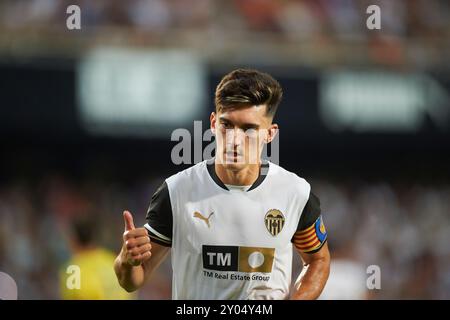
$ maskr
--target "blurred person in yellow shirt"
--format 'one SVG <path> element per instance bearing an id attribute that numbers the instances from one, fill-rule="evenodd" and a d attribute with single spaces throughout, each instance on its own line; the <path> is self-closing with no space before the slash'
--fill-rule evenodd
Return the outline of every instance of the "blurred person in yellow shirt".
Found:
<path id="1" fill-rule="evenodd" d="M 73 254 L 71 258 L 60 271 L 59 279 L 61 298 L 68 300 L 106 300 L 115 299 L 120 300 L 136 298 L 136 294 L 131 294 L 125 291 L 118 283 L 112 265 L 114 264 L 115 254 L 106 249 L 95 244 L 95 222 L 87 216 L 83 216 L 73 220 L 71 227 L 71 238 L 70 240 Z"/>

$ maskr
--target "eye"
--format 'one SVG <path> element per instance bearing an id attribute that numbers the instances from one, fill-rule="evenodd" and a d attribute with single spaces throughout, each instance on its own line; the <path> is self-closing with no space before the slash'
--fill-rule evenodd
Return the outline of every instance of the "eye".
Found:
<path id="1" fill-rule="evenodd" d="M 221 126 L 226 129 L 232 129 L 233 127 L 231 123 L 225 122 L 221 122 Z"/>

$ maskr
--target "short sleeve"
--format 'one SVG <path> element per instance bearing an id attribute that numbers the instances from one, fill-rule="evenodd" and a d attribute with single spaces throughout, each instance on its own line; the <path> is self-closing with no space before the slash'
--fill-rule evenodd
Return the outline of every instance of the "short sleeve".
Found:
<path id="1" fill-rule="evenodd" d="M 157 243 L 164 246 L 170 247 L 172 243 L 172 229 L 173 223 L 172 208 L 167 184 L 165 180 L 152 196 L 146 217 L 147 222 L 144 227 L 147 229 L 149 236 L 153 242 Z"/>
<path id="2" fill-rule="evenodd" d="M 320 200 L 311 191 L 308 200 L 302 212 L 296 232 L 291 240 L 298 250 L 307 253 L 313 253 L 319 251 L 327 239 L 327 234 L 321 213 Z"/>

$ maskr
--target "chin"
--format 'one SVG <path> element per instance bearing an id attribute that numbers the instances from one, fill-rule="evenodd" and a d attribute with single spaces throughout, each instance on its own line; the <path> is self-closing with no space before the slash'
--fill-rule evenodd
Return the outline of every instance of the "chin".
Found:
<path id="1" fill-rule="evenodd" d="M 225 163 L 224 166 L 227 170 L 234 171 L 239 171 L 246 167 L 246 164 L 244 163 Z"/>

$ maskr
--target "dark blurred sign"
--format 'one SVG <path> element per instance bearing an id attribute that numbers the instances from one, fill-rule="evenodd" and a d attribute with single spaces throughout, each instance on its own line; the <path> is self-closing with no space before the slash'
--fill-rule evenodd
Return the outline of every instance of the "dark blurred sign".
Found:
<path id="1" fill-rule="evenodd" d="M 450 122 L 450 100 L 449 95 L 445 88 L 433 78 L 425 74 L 402 74 L 389 72 L 369 71 L 354 72 L 350 71 L 341 71 L 337 72 L 327 72 L 321 77 L 320 84 L 319 109 L 322 120 L 330 130 L 337 132 L 347 129 L 356 132 L 418 132 L 428 118 L 435 127 L 442 130 L 448 129 Z"/>
<path id="2" fill-rule="evenodd" d="M 117 136 L 166 136 L 175 128 L 189 125 L 194 120 L 200 117 L 205 106 L 205 69 L 199 58 L 185 52 L 172 50 L 160 50 L 156 51 L 107 48 L 97 49 L 83 57 L 78 66 L 77 73 L 77 94 L 82 124 L 90 133 Z"/>

